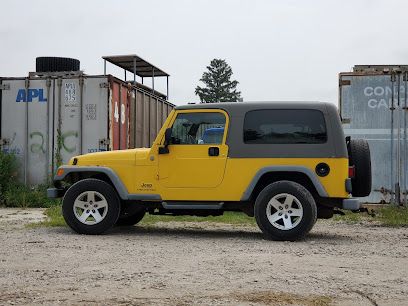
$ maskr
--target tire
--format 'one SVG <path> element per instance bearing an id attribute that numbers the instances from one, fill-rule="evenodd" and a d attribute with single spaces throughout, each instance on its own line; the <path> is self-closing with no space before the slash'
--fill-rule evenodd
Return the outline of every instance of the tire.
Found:
<path id="1" fill-rule="evenodd" d="M 79 71 L 80 69 L 80 61 L 76 59 L 71 58 L 55 57 L 37 57 L 36 60 L 36 72 L 50 72 L 73 71 Z"/>
<path id="2" fill-rule="evenodd" d="M 72 185 L 67 191 L 63 199 L 62 209 L 64 218 L 67 224 L 75 231 L 80 234 L 98 235 L 103 233 L 112 227 L 118 220 L 120 213 L 120 200 L 116 192 L 112 186 L 102 180 L 94 179 L 84 179 Z"/>
<path id="3" fill-rule="evenodd" d="M 145 211 L 143 210 L 130 215 L 120 216 L 116 223 L 117 226 L 132 226 L 138 223 L 142 220 L 145 215 Z"/>
<path id="4" fill-rule="evenodd" d="M 266 239 L 275 240 L 285 240 L 294 241 L 303 238 L 313 227 L 317 219 L 317 209 L 315 201 L 312 195 L 306 188 L 299 184 L 291 181 L 278 181 L 267 186 L 261 191 L 256 200 L 255 205 L 255 218 L 258 225 Z"/>
<path id="5" fill-rule="evenodd" d="M 370 151 L 369 146 L 367 141 L 362 139 L 358 139 L 354 140 L 350 140 L 348 144 L 349 165 L 355 167 L 355 176 L 351 179 L 352 185 L 352 195 L 356 197 L 364 197 L 369 195 L 371 191 L 372 185 L 371 160 L 370 155 Z"/>

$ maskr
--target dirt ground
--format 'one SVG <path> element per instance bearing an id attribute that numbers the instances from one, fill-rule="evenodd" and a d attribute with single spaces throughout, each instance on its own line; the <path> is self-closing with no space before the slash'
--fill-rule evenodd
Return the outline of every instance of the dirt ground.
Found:
<path id="1" fill-rule="evenodd" d="M 258 228 L 206 223 L 163 223 L 147 227 L 116 228 L 104 236 L 83 236 L 75 234 L 68 228 L 27 228 L 24 224 L 41 220 L 43 211 L 39 209 L 22 210 L 0 209 L 0 305 L 230 305 L 408 305 L 408 229 L 396 229 L 364 224 L 347 224 L 330 221 L 319 221 L 303 242 L 282 242 L 264 241 Z"/>

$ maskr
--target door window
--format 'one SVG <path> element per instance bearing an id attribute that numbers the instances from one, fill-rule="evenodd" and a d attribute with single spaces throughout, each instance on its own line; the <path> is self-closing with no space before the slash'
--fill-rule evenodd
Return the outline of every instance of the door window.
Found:
<path id="1" fill-rule="evenodd" d="M 195 112 L 193 113 L 179 113 L 177 116 L 172 128 L 172 135 L 170 144 L 210 144 L 222 144 L 223 136 L 224 135 L 226 119 L 224 114 L 219 112 Z"/>

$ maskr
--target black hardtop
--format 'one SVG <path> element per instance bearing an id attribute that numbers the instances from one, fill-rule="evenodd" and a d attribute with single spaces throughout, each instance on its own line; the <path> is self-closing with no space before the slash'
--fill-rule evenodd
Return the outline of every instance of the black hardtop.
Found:
<path id="1" fill-rule="evenodd" d="M 204 109 L 220 109 L 224 110 L 229 113 L 244 112 L 253 110 L 274 109 L 314 109 L 319 110 L 325 113 L 329 110 L 333 110 L 338 111 L 335 105 L 331 103 L 326 102 L 310 101 L 266 101 L 264 102 L 237 102 L 215 103 L 211 103 L 191 104 L 179 106 L 176 107 L 177 110 Z"/>
<path id="2" fill-rule="evenodd" d="M 229 115 L 230 123 L 226 143 L 229 147 L 228 158 L 268 158 L 272 157 L 279 158 L 302 158 L 306 157 L 313 158 L 347 158 L 348 154 L 339 114 L 337 108 L 334 104 L 325 102 L 291 101 L 278 101 L 274 102 L 242 102 L 192 104 L 181 106 L 177 106 L 175 110 L 181 110 L 218 109 L 226 111 Z M 244 143 L 243 134 L 243 127 L 246 113 L 250 111 L 259 110 L 267 110 L 270 109 L 317 110 L 324 114 L 326 123 L 328 138 L 325 143 L 317 144 L 248 144 Z"/>

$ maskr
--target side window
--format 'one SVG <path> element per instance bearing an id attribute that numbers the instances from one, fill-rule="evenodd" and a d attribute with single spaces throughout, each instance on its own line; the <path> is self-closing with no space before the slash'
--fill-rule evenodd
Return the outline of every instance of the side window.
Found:
<path id="1" fill-rule="evenodd" d="M 306 110 L 298 109 L 288 110 L 281 109 L 277 110 L 261 110 L 251 111 L 246 114 L 244 122 L 244 142 L 247 144 L 316 144 L 325 143 L 327 139 L 326 125 L 323 113 L 317 110 Z"/>
<path id="2" fill-rule="evenodd" d="M 196 113 L 182 113 L 178 114 L 172 127 L 172 131 L 171 144 L 221 144 L 224 135 L 226 119 L 224 113 L 214 112 L 198 112 Z"/>

